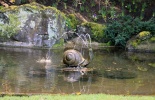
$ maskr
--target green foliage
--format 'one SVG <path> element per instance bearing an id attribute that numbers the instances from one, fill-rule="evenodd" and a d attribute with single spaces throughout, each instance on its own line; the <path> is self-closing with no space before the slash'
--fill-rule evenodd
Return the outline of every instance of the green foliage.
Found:
<path id="1" fill-rule="evenodd" d="M 102 42 L 104 37 L 104 31 L 106 28 L 106 26 L 104 25 L 92 22 L 84 22 L 86 23 L 82 23 L 82 25 L 87 27 L 91 29 L 91 36 L 92 40 L 99 42 Z"/>
<path id="2" fill-rule="evenodd" d="M 148 65 L 155 68 L 155 63 L 149 63 Z"/>
<path id="3" fill-rule="evenodd" d="M 18 25 L 20 24 L 20 23 L 16 15 L 10 14 L 8 15 L 9 19 L 9 23 L 3 24 L 1 22 L 0 27 L 0 36 L 4 38 L 9 38 L 15 34 L 16 34 L 19 29 Z"/>
<path id="4" fill-rule="evenodd" d="M 66 26 L 70 29 L 76 29 L 76 27 L 79 23 L 79 22 L 74 14 L 69 14 L 66 19 Z"/>
<path id="5" fill-rule="evenodd" d="M 128 16 L 124 17 L 123 17 L 116 21 L 114 21 L 110 24 L 108 25 L 106 30 L 105 33 L 105 34 L 108 39 L 112 44 L 113 45 L 120 45 L 124 47 L 126 43 L 127 39 L 129 39 L 132 33 L 134 33 L 134 28 L 132 26 L 132 18 Z"/>
<path id="6" fill-rule="evenodd" d="M 55 43 L 57 44 L 54 44 L 52 48 L 58 48 L 59 46 L 59 48 L 62 47 L 63 47 L 64 41 L 64 39 L 60 39 L 60 40 Z"/>
<path id="7" fill-rule="evenodd" d="M 99 8 L 98 14 L 102 17 L 100 18 L 103 18 L 106 23 L 109 19 L 114 19 L 118 17 L 119 16 L 121 15 L 117 14 L 115 9 L 114 5 L 111 5 L 109 3 L 106 5 L 110 5 L 111 6 L 101 6 L 100 10 Z"/>
<path id="8" fill-rule="evenodd" d="M 13 94 L 4 95 L 4 97 L 2 94 L 2 98 L 1 96 L 0 100 L 90 100 L 88 99 L 95 100 L 114 100 L 115 97 L 115 100 L 154 100 L 155 96 L 146 96 L 130 95 L 118 95 L 102 94 L 83 94 L 76 92 L 78 93 L 73 94 L 69 94 L 68 96 L 68 94 L 64 95 L 65 94 L 61 95 L 63 94 L 49 95 L 51 94 L 47 95 L 39 95 L 23 96 L 21 95 L 13 96 Z"/>
<path id="9" fill-rule="evenodd" d="M 143 31 L 138 34 L 138 35 L 140 39 L 144 40 L 148 37 L 150 37 L 150 32 L 148 31 Z"/>
<path id="10" fill-rule="evenodd" d="M 0 6 L 0 10 L 3 9 L 5 8 L 2 6 Z"/>
<path id="11" fill-rule="evenodd" d="M 155 42 L 155 37 L 154 36 L 150 38 L 151 43 L 152 42 Z"/>
<path id="12" fill-rule="evenodd" d="M 134 40 L 131 41 L 131 45 L 135 48 L 136 47 L 143 41 L 150 38 L 151 36 L 150 32 L 148 31 L 143 31 L 139 33 Z"/>
<path id="13" fill-rule="evenodd" d="M 108 42 L 112 43 L 112 45 L 120 46 L 125 47 L 127 41 L 134 35 L 138 34 L 140 32 L 145 31 L 149 31 L 151 35 L 155 34 L 155 19 L 153 18 L 148 21 L 141 21 L 141 20 L 137 18 L 135 19 L 130 16 L 123 16 L 125 17 L 120 17 L 118 20 L 114 21 L 113 21 L 108 25 L 106 30 L 105 31 L 105 35 L 108 40 Z"/>
<path id="14" fill-rule="evenodd" d="M 154 6 L 154 1 L 148 0 L 117 0 L 119 1 L 115 1 L 112 3 L 116 2 L 121 8 L 122 12 L 122 16 L 124 16 L 126 14 L 131 15 L 135 17 L 138 17 L 142 20 L 148 19 L 152 16 L 151 15 L 150 11 L 151 12 L 154 10 L 149 10 L 151 6 Z M 150 14 L 146 13 L 149 12 Z M 146 15 L 147 14 L 147 16 L 143 16 Z M 153 16 L 153 13 L 152 14 Z"/>
<path id="15" fill-rule="evenodd" d="M 141 40 L 139 39 L 135 39 L 137 40 L 133 40 L 131 43 L 131 44 L 134 48 L 138 46 L 141 42 Z"/>

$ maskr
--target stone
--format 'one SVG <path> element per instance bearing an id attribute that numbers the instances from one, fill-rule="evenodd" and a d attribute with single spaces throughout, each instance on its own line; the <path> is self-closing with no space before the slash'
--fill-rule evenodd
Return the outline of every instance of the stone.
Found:
<path id="1" fill-rule="evenodd" d="M 155 38 L 154 40 L 155 36 L 150 36 L 152 35 L 148 33 L 150 32 L 144 31 L 142 32 L 141 32 L 137 35 L 133 37 L 127 42 L 126 46 L 126 50 L 136 52 L 134 51 L 139 52 L 155 52 Z"/>
<path id="2" fill-rule="evenodd" d="M 47 7 L 36 3 L 29 3 L 31 4 L 27 4 L 15 7 L 10 6 L 12 7 L 6 9 L 2 12 L 0 14 L 0 24 L 2 23 L 6 26 L 11 20 L 15 20 L 10 27 L 10 33 L 8 33 L 6 29 L 2 31 L 6 34 L 10 34 L 11 32 L 11 38 L 7 39 L 4 40 L 6 41 L 3 41 L 3 39 L 0 40 L 2 41 L 0 44 L 2 45 L 6 45 L 3 42 L 8 42 L 7 44 L 9 44 L 10 40 L 12 42 L 21 42 L 25 44 L 25 42 L 29 47 L 29 44 L 32 44 L 32 47 L 36 47 L 34 46 L 41 47 L 51 47 L 63 34 L 66 30 L 66 25 L 65 27 L 66 22 L 65 18 L 65 14 L 61 12 L 55 8 L 51 7 Z M 16 23 L 14 22 L 18 22 L 18 24 Z M 10 46 L 12 46 L 11 43 Z M 12 19 L 15 18 L 17 19 Z M 22 46 L 21 44 L 20 46 Z M 23 45 L 25 46 L 27 45 Z M 15 17 L 12 17 L 13 16 Z M 51 43 L 52 42 L 54 43 Z"/>

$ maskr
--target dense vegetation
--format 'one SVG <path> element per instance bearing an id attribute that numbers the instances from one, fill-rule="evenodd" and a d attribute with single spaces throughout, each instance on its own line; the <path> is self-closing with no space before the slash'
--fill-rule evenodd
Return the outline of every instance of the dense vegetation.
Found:
<path id="1" fill-rule="evenodd" d="M 137 35 L 139 33 L 143 31 L 149 31 L 152 36 L 155 34 L 155 19 L 153 18 L 149 19 L 151 20 L 146 21 L 142 21 L 138 18 L 133 18 L 130 16 L 122 16 L 124 17 L 120 17 L 118 20 L 114 21 L 113 21 L 109 24 L 108 25 L 106 31 L 105 29 L 105 34 L 106 38 L 110 44 L 125 47 L 126 43 L 133 35 Z"/>
<path id="2" fill-rule="evenodd" d="M 1 0 L 0 3 L 2 5 L 1 8 L 3 6 L 7 7 L 11 5 L 19 5 L 27 3 L 36 2 L 44 5 L 49 6 L 55 7 L 62 11 L 68 15 L 67 23 L 65 24 L 71 29 L 72 27 L 75 31 L 77 25 L 83 25 L 91 29 L 91 35 L 93 40 L 99 42 L 106 42 L 111 45 L 115 45 L 125 47 L 127 41 L 133 36 L 137 34 L 142 31 L 148 31 L 153 35 L 154 35 L 155 29 L 155 19 L 154 21 L 155 11 L 154 7 L 155 5 L 155 1 L 153 0 Z"/>
<path id="3" fill-rule="evenodd" d="M 92 20 L 95 21 L 100 22 L 98 21 L 104 20 L 105 22 L 109 20 L 114 19 L 120 16 L 123 16 L 128 14 L 134 17 L 139 17 L 140 19 L 147 20 L 151 18 L 153 16 L 154 18 L 155 14 L 155 8 L 154 10 L 155 2 L 155 1 L 153 0 L 1 0 L 0 3 L 1 5 L 6 6 L 15 5 L 19 5 L 27 3 L 35 2 L 48 6 L 52 6 L 64 11 L 66 10 L 69 12 L 73 8 L 72 13 L 73 11 L 77 13 L 79 12 L 83 14 Z"/>

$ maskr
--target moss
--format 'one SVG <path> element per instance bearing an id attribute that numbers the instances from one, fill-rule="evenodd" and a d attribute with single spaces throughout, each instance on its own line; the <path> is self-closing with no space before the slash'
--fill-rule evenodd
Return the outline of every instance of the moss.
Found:
<path id="1" fill-rule="evenodd" d="M 143 31 L 139 33 L 137 38 L 131 42 L 131 45 L 135 48 L 141 43 L 143 43 L 141 42 L 149 38 L 150 38 L 151 35 L 149 31 Z"/>
<path id="2" fill-rule="evenodd" d="M 137 66 L 137 69 L 141 71 L 148 71 L 148 68 L 146 68 L 142 66 Z"/>
<path id="3" fill-rule="evenodd" d="M 92 22 L 86 22 L 81 24 L 83 25 L 81 26 L 85 26 L 91 29 L 91 33 L 92 39 L 98 42 L 102 42 L 102 41 L 104 37 L 104 32 L 106 28 L 106 26 L 104 25 Z"/>
<path id="4" fill-rule="evenodd" d="M 9 38 L 13 35 L 16 34 L 19 29 L 19 27 L 18 27 L 20 23 L 20 21 L 19 21 L 17 16 L 13 14 L 8 14 L 9 21 L 8 25 L 7 23 L 5 24 L 0 24 L 0 36 L 4 38 Z"/>
<path id="5" fill-rule="evenodd" d="M 141 43 L 140 39 L 135 39 L 137 40 L 133 40 L 131 43 L 131 45 L 135 48 Z"/>
<path id="6" fill-rule="evenodd" d="M 143 31 L 139 33 L 139 36 L 142 37 L 149 35 L 150 35 L 150 32 L 148 31 Z"/>
<path id="7" fill-rule="evenodd" d="M 148 65 L 152 67 L 155 67 L 155 63 L 149 63 Z"/>
<path id="8" fill-rule="evenodd" d="M 24 7 L 22 6 L 26 7 L 31 8 L 35 10 L 44 10 L 45 8 L 46 7 L 42 5 L 35 2 L 31 2 L 33 3 L 23 5 L 20 7 Z"/>
<path id="9" fill-rule="evenodd" d="M 151 35 L 149 31 L 143 31 L 139 33 L 138 37 L 142 40 L 144 40 L 148 38 L 149 36 L 150 38 L 150 34 Z"/>
<path id="10" fill-rule="evenodd" d="M 53 45 L 53 48 L 59 48 L 63 47 L 64 43 L 64 39 L 60 39 L 57 43 Z"/>
<path id="11" fill-rule="evenodd" d="M 66 19 L 66 25 L 67 27 L 72 29 L 76 29 L 76 27 L 79 23 L 80 24 L 75 15 L 73 14 L 69 14 Z"/>
<path id="12" fill-rule="evenodd" d="M 155 37 L 151 37 L 150 40 L 151 42 L 155 42 Z"/>
<path id="13" fill-rule="evenodd" d="M 15 21 L 14 20 L 15 25 L 13 25 L 13 27 L 17 24 L 16 23 L 20 22 L 16 20 L 17 18 L 15 18 L 15 15 L 14 17 L 13 14 L 19 14 L 18 11 L 19 13 L 21 9 L 25 9 L 23 10 L 34 13 L 43 13 L 43 16 L 45 12 L 46 13 L 48 14 L 48 12 L 54 12 L 55 15 L 57 19 L 61 22 L 66 19 L 66 15 L 62 12 L 53 7 L 48 6 L 47 8 L 46 6 L 36 3 L 37 2 L 33 2 L 33 3 L 21 5 L 19 6 L 10 6 L 7 8 L 1 9 L 1 11 L 7 14 L 8 16 L 8 14 L 12 15 L 9 19 L 12 19 L 11 22 L 12 22 L 13 19 L 14 18 L 16 19 L 14 19 Z M 9 28 L 10 28 L 14 30 L 17 28 L 15 26 L 15 28 L 11 28 L 11 26 L 13 23 L 10 23 L 11 24 Z M 2 24 L 2 27 L 7 27 L 6 25 L 3 26 Z M 4 31 L 5 28 L 3 28 Z"/>

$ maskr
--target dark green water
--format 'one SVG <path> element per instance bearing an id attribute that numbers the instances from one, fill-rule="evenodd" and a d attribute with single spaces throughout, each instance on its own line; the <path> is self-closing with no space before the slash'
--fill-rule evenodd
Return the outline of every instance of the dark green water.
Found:
<path id="1" fill-rule="evenodd" d="M 18 94 L 23 93 L 29 94 L 34 93 L 40 94 L 44 93 L 57 94 L 59 93 L 64 94 L 80 93 L 84 94 L 91 93 L 97 93 L 116 94 L 120 94 L 127 95 L 125 94 L 142 95 L 155 95 L 155 53 L 131 53 L 120 51 L 103 50 L 103 49 L 94 50 L 94 58 L 92 62 L 88 65 L 88 69 L 94 69 L 83 74 L 78 71 L 62 71 L 63 64 L 62 59 L 63 50 L 54 49 L 49 52 L 46 50 L 24 49 L 18 48 L 7 48 L 1 47 L 0 50 L 0 93 L 2 94 L 14 93 Z M 46 60 L 47 51 L 50 56 L 50 60 Z"/>

